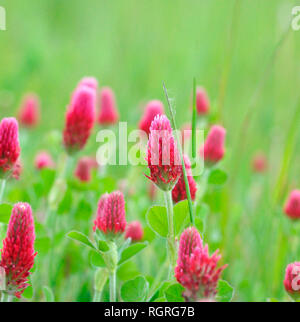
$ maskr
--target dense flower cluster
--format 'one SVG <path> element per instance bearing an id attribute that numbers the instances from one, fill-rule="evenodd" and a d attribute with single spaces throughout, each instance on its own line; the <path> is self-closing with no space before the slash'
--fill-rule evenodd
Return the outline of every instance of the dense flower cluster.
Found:
<path id="1" fill-rule="evenodd" d="M 94 232 L 97 228 L 105 234 L 113 236 L 124 233 L 126 228 L 125 207 L 125 202 L 123 194 L 119 191 L 115 191 L 110 194 L 104 194 L 100 199 L 98 205 L 97 215 L 96 219 L 94 223 Z"/>
<path id="2" fill-rule="evenodd" d="M 223 271 L 227 265 L 217 268 L 217 265 L 221 257 L 217 251 L 211 256 L 209 256 L 207 244 L 204 248 L 199 232 L 193 227 L 189 227 L 182 234 L 180 240 L 177 265 L 175 269 L 175 276 L 177 280 L 185 289 L 184 294 L 183 294 L 187 301 L 194 301 L 205 298 L 213 298 L 216 294 L 216 289 L 218 281 Z"/>
<path id="3" fill-rule="evenodd" d="M 267 161 L 266 156 L 262 153 L 260 152 L 255 155 L 252 162 L 252 168 L 254 172 L 258 173 L 262 173 L 266 171 L 267 167 Z"/>
<path id="4" fill-rule="evenodd" d="M 201 149 L 200 151 L 200 155 L 204 158 L 206 164 L 209 165 L 214 164 L 218 162 L 224 157 L 225 151 L 224 145 L 226 133 L 226 130 L 222 127 L 217 125 L 213 125 L 207 137 L 204 145 Z"/>
<path id="5" fill-rule="evenodd" d="M 285 290 L 288 292 L 290 296 L 296 300 L 300 300 L 300 262 L 295 262 L 293 263 L 292 263 L 287 266 L 285 275 L 284 284 Z"/>
<path id="6" fill-rule="evenodd" d="M 158 115 L 152 121 L 147 149 L 147 160 L 150 171 L 150 176 L 146 176 L 161 189 L 165 191 L 169 191 L 173 189 L 174 186 L 177 182 L 181 174 L 181 165 L 180 156 L 172 133 L 172 129 L 168 118 L 164 115 Z"/>
<path id="7" fill-rule="evenodd" d="M 9 223 L 6 237 L 3 242 L 3 247 L 1 251 L 1 258 L 0 267 L 5 268 L 6 278 L 6 293 L 20 297 L 28 285 L 28 276 L 30 275 L 30 271 L 34 264 L 34 259 L 36 255 L 34 251 L 34 243 L 35 237 L 34 226 L 34 222 L 30 205 L 26 203 L 17 203 L 13 208 Z"/>
<path id="8" fill-rule="evenodd" d="M 84 157 L 80 158 L 77 164 L 74 175 L 81 181 L 84 182 L 89 182 L 91 179 L 91 170 L 96 167 L 95 161 L 93 158 L 89 157 Z"/>
<path id="9" fill-rule="evenodd" d="M 183 173 L 182 173 L 172 192 L 172 198 L 174 203 L 176 203 L 182 200 L 186 200 L 187 196 L 185 182 Z M 192 175 L 191 164 L 189 159 L 187 155 L 184 155 L 184 160 L 187 176 L 189 186 L 192 200 L 195 200 L 197 189 L 197 185 Z"/>
<path id="10" fill-rule="evenodd" d="M 144 233 L 143 228 L 140 222 L 138 221 L 134 221 L 129 224 L 128 225 L 126 229 L 125 236 L 126 240 L 127 238 L 131 238 L 133 242 L 134 241 L 140 241 L 143 237 Z"/>
<path id="11" fill-rule="evenodd" d="M 285 205 L 284 210 L 286 215 L 292 219 L 300 219 L 300 190 L 296 190 L 292 191 Z"/>
<path id="12" fill-rule="evenodd" d="M 20 153 L 19 137 L 18 130 L 18 124 L 15 118 L 3 118 L 0 124 L 0 178 L 4 178 L 8 176 L 10 172 L 13 168 L 19 157 Z"/>
<path id="13" fill-rule="evenodd" d="M 40 151 L 36 156 L 34 163 L 36 169 L 40 170 L 46 168 L 50 168 L 54 167 L 54 163 L 51 156 L 48 152 L 44 151 Z"/>
<path id="14" fill-rule="evenodd" d="M 152 122 L 157 115 L 163 115 L 164 113 L 164 107 L 161 101 L 157 100 L 152 100 L 146 105 L 145 109 L 144 114 L 139 123 L 139 129 L 145 132 L 149 135 L 150 131 L 150 127 Z"/>
<path id="15" fill-rule="evenodd" d="M 96 92 L 94 89 L 84 85 L 82 85 L 77 88 L 72 97 L 71 104 L 67 109 L 65 127 L 63 135 L 63 139 L 65 148 L 67 152 L 71 154 L 82 149 L 85 145 L 91 133 L 94 124 L 95 118 L 95 112 Z"/>
<path id="16" fill-rule="evenodd" d="M 210 104 L 208 96 L 204 88 L 200 87 L 198 87 L 196 91 L 196 106 L 198 115 L 204 115 L 208 113 L 209 112 Z"/>
<path id="17" fill-rule="evenodd" d="M 39 98 L 34 94 L 29 94 L 24 97 L 24 98 L 18 113 L 18 119 L 21 125 L 25 127 L 33 127 L 37 125 L 40 119 L 40 107 Z"/>
<path id="18" fill-rule="evenodd" d="M 119 118 L 119 115 L 116 104 L 115 95 L 111 88 L 107 87 L 106 87 L 101 90 L 100 95 L 100 112 L 98 118 L 98 120 L 99 124 L 107 126 L 108 125 L 113 125 L 118 122 Z"/>

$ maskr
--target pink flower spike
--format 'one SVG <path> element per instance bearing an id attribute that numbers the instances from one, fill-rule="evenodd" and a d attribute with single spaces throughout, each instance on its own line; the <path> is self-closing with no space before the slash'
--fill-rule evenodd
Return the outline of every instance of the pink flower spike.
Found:
<path id="1" fill-rule="evenodd" d="M 217 265 L 221 257 L 217 251 L 211 256 L 209 256 L 207 244 L 204 248 L 203 246 L 201 238 L 198 232 L 194 227 L 190 227 L 183 232 L 180 239 L 178 258 L 177 265 L 175 269 L 175 276 L 177 280 L 185 289 L 183 295 L 187 301 L 198 301 L 204 299 L 213 299 L 217 292 L 216 288 L 221 275 L 223 271 L 227 266 L 227 264 L 217 269 Z"/>
<path id="2" fill-rule="evenodd" d="M 200 149 L 200 154 L 204 159 L 207 165 L 211 165 L 215 164 L 224 158 L 225 150 L 224 145 L 225 141 L 226 131 L 222 126 L 214 125 L 211 129 L 206 139 L 204 146 Z"/>
<path id="3" fill-rule="evenodd" d="M 79 82 L 78 86 L 82 86 L 83 85 L 91 88 L 95 90 L 99 89 L 98 88 L 98 82 L 96 78 L 94 77 L 85 77 Z"/>
<path id="4" fill-rule="evenodd" d="M 95 221 L 93 230 L 96 231 L 97 228 L 105 234 L 112 238 L 114 238 L 120 234 L 124 233 L 126 227 L 125 208 L 125 202 L 123 194 L 119 191 L 115 191 L 110 194 L 106 194 L 101 197 L 99 201 L 98 207 L 97 216 Z"/>
<path id="5" fill-rule="evenodd" d="M 168 118 L 164 115 L 157 115 L 151 123 L 149 139 L 147 149 L 147 157 L 148 167 L 150 171 L 150 176 L 146 176 L 163 191 L 169 191 L 173 189 L 181 174 L 181 165 L 180 156 L 172 133 L 172 129 Z"/>
<path id="6" fill-rule="evenodd" d="M 84 182 L 89 182 L 91 179 L 91 173 L 92 165 L 91 158 L 89 157 L 84 157 L 80 158 L 77 164 L 74 175 L 81 181 Z"/>
<path id="7" fill-rule="evenodd" d="M 7 178 L 12 170 L 19 157 L 20 153 L 19 137 L 18 130 L 18 123 L 15 118 L 3 118 L 0 124 L 0 178 Z"/>
<path id="8" fill-rule="evenodd" d="M 300 190 L 293 190 L 290 195 L 285 205 L 284 210 L 285 214 L 292 219 L 300 219 Z"/>
<path id="9" fill-rule="evenodd" d="M 12 172 L 11 177 L 16 180 L 19 180 L 23 170 L 23 166 L 21 161 L 20 158 L 19 158 L 14 165 L 13 168 Z"/>
<path id="10" fill-rule="evenodd" d="M 30 205 L 26 203 L 18 203 L 14 205 L 8 227 L 6 237 L 3 242 L 3 247 L 1 251 L 1 256 L 0 267 L 5 268 L 6 278 L 6 292 L 11 295 L 15 295 L 16 297 L 20 298 L 25 289 L 28 287 L 28 277 L 34 264 L 34 259 L 36 255 L 34 251 L 34 243 L 35 237 L 34 226 L 34 222 Z"/>
<path id="11" fill-rule="evenodd" d="M 182 173 L 172 192 L 172 198 L 174 203 L 184 200 L 188 199 L 187 198 L 186 188 L 184 179 L 183 172 Z M 187 155 L 184 155 L 184 159 L 187 175 L 188 182 L 190 190 L 191 196 L 191 198 L 194 202 L 196 195 L 197 189 L 197 185 L 192 175 L 191 166 L 191 164 L 189 159 Z"/>
<path id="12" fill-rule="evenodd" d="M 300 262 L 296 262 L 289 264 L 286 269 L 285 277 L 284 282 L 284 286 L 287 293 L 296 301 L 300 299 Z"/>
<path id="13" fill-rule="evenodd" d="M 36 156 L 34 164 L 36 169 L 40 170 L 46 168 L 52 168 L 54 167 L 54 163 L 51 156 L 48 152 L 44 151 L 40 151 Z"/>
<path id="14" fill-rule="evenodd" d="M 252 166 L 253 172 L 260 173 L 264 173 L 267 169 L 267 160 L 266 155 L 260 152 L 255 155 L 252 162 Z"/>
<path id="15" fill-rule="evenodd" d="M 148 136 L 150 132 L 150 127 L 152 122 L 157 115 L 163 115 L 164 113 L 164 107 L 161 101 L 157 100 L 151 100 L 146 106 L 144 114 L 139 123 L 139 129 L 147 133 Z"/>
<path id="16" fill-rule="evenodd" d="M 98 119 L 98 123 L 105 126 L 109 125 L 113 125 L 118 122 L 119 118 L 118 110 L 117 110 L 114 92 L 113 92 L 111 88 L 107 87 L 105 87 L 101 90 L 100 95 L 100 111 Z"/>
<path id="17" fill-rule="evenodd" d="M 28 127 L 34 127 L 39 123 L 40 117 L 40 105 L 39 98 L 34 94 L 28 94 L 23 98 L 21 106 L 18 113 L 18 119 L 20 123 L 21 126 Z"/>
<path id="18" fill-rule="evenodd" d="M 134 221 L 129 224 L 128 224 L 125 235 L 125 239 L 130 238 L 131 238 L 132 241 L 138 241 L 142 240 L 144 233 L 143 228 L 140 222 L 138 221 Z"/>
<path id="19" fill-rule="evenodd" d="M 67 110 L 66 117 L 65 128 L 63 134 L 63 140 L 66 151 L 70 154 L 72 154 L 84 148 L 87 141 L 90 136 L 94 123 L 95 119 L 95 111 L 96 91 L 93 89 L 86 86 L 81 86 L 76 89 L 71 104 Z"/>
<path id="20" fill-rule="evenodd" d="M 204 88 L 200 87 L 198 87 L 196 91 L 196 106 L 198 115 L 205 115 L 209 112 L 210 106 L 210 104 L 208 96 Z"/>

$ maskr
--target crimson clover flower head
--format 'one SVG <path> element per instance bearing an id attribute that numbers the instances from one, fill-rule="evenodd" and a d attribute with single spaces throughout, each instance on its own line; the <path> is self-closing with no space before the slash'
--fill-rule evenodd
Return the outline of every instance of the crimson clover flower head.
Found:
<path id="1" fill-rule="evenodd" d="M 182 173 L 178 181 L 172 191 L 172 198 L 174 203 L 187 199 L 187 195 L 184 177 L 183 172 Z M 192 200 L 195 200 L 197 189 L 196 181 L 194 179 L 192 175 L 191 166 L 190 160 L 189 159 L 187 155 L 184 155 L 184 160 L 187 176 L 191 197 Z"/>
<path id="2" fill-rule="evenodd" d="M 54 163 L 50 154 L 46 151 L 41 151 L 36 155 L 34 163 L 36 169 L 40 170 L 46 168 L 52 168 L 54 167 Z"/>
<path id="3" fill-rule="evenodd" d="M 94 77 L 85 77 L 80 80 L 82 81 L 80 81 L 78 86 L 82 86 L 83 85 L 91 88 L 95 90 L 97 90 L 98 86 L 98 80 Z"/>
<path id="4" fill-rule="evenodd" d="M 225 141 L 226 131 L 223 127 L 218 125 L 214 125 L 209 132 L 203 147 L 202 147 L 200 151 L 200 155 L 204 158 L 205 162 L 207 165 L 211 165 L 215 164 L 224 158 L 225 150 L 224 145 Z"/>
<path id="5" fill-rule="evenodd" d="M 77 164 L 75 171 L 75 177 L 77 177 L 80 181 L 85 182 L 89 182 L 91 179 L 91 171 L 92 167 L 93 167 L 91 158 L 89 157 L 83 157 L 81 158 L 80 158 Z"/>
<path id="6" fill-rule="evenodd" d="M 140 222 L 138 221 L 134 221 L 130 223 L 129 223 L 126 229 L 125 235 L 125 239 L 130 238 L 131 238 L 132 241 L 138 241 L 142 240 L 144 233 L 143 228 Z"/>
<path id="7" fill-rule="evenodd" d="M 35 233 L 34 228 L 34 222 L 31 208 L 28 203 L 18 203 L 14 205 L 8 227 L 6 237 L 3 242 L 3 247 L 1 251 L 1 256 L 0 267 L 4 268 L 6 275 L 6 292 L 19 298 L 28 286 L 28 277 L 34 264 L 34 259 L 36 255 L 34 248 Z"/>
<path id="8" fill-rule="evenodd" d="M 65 128 L 63 134 L 63 142 L 66 150 L 70 155 L 84 148 L 85 144 L 90 136 L 94 123 L 95 119 L 95 113 L 96 91 L 88 86 L 82 85 L 77 88 L 74 93 L 71 101 L 71 105 L 68 107 L 66 115 Z"/>
<path id="9" fill-rule="evenodd" d="M 0 124 L 0 178 L 7 178 L 12 170 L 19 157 L 20 153 L 20 149 L 18 129 L 18 123 L 15 118 L 3 118 Z"/>
<path id="10" fill-rule="evenodd" d="M 39 123 L 40 117 L 40 104 L 38 96 L 34 94 L 28 94 L 23 98 L 18 114 L 18 119 L 20 123 L 20 125 L 26 127 L 30 128 L 34 127 Z"/>
<path id="11" fill-rule="evenodd" d="M 164 107 L 162 102 L 158 100 L 152 100 L 147 104 L 145 109 L 144 114 L 141 119 L 139 123 L 139 129 L 145 132 L 149 135 L 150 131 L 150 127 L 153 120 L 154 120 L 155 116 L 164 114 Z"/>
<path id="12" fill-rule="evenodd" d="M 300 299 L 300 262 L 296 262 L 289 264 L 286 268 L 284 283 L 284 286 L 286 291 L 293 299 L 298 300 Z"/>
<path id="13" fill-rule="evenodd" d="M 117 123 L 119 119 L 119 115 L 116 103 L 115 95 L 112 89 L 108 87 L 103 87 L 100 93 L 100 110 L 98 118 L 98 123 L 102 125 L 108 126 L 109 125 L 113 125 Z"/>
<path id="14" fill-rule="evenodd" d="M 253 157 L 252 164 L 252 166 L 253 172 L 258 173 L 263 173 L 267 170 L 268 164 L 267 159 L 264 153 L 260 152 Z"/>
<path id="15" fill-rule="evenodd" d="M 286 215 L 292 219 L 300 219 L 300 190 L 293 190 L 290 194 L 286 203 L 284 207 L 284 211 Z"/>
<path id="16" fill-rule="evenodd" d="M 209 112 L 210 106 L 210 104 L 208 96 L 206 90 L 202 87 L 197 87 L 196 94 L 196 107 L 198 115 L 205 115 Z"/>
<path id="17" fill-rule="evenodd" d="M 181 162 L 180 157 L 169 120 L 165 115 L 157 115 L 151 123 L 150 132 L 147 148 L 147 157 L 148 167 L 150 171 L 150 176 L 146 176 L 163 191 L 171 191 L 181 175 Z"/>
<path id="18" fill-rule="evenodd" d="M 208 247 L 206 244 L 203 248 L 203 244 L 201 238 L 195 227 L 189 227 L 181 235 L 180 240 L 177 264 L 175 271 L 175 276 L 177 280 L 185 289 L 183 296 L 188 300 L 198 301 L 200 299 L 214 298 L 218 282 L 223 271 L 227 265 L 217 268 L 218 263 L 221 257 L 217 250 L 213 255 L 209 256 Z"/>
<path id="19" fill-rule="evenodd" d="M 97 216 L 95 221 L 93 230 L 96 231 L 97 227 L 101 232 L 113 238 L 121 234 L 125 231 L 127 223 L 126 224 L 125 202 L 123 193 L 119 191 L 115 191 L 110 194 L 104 194 L 100 199 L 98 205 Z"/>

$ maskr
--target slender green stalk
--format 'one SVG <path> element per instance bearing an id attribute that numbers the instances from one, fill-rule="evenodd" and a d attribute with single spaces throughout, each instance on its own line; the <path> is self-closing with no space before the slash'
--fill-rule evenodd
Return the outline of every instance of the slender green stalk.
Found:
<path id="1" fill-rule="evenodd" d="M 231 22 L 229 33 L 229 37 L 227 43 L 227 48 L 225 58 L 224 68 L 222 73 L 219 90 L 218 105 L 218 118 L 220 122 L 222 121 L 224 104 L 229 74 L 231 68 L 231 64 L 236 41 L 236 35 L 239 29 L 238 27 L 240 12 L 241 2 L 240 0 L 236 0 L 234 5 L 233 12 L 233 16 Z"/>
<path id="2" fill-rule="evenodd" d="M 182 146 L 181 146 L 179 138 L 174 114 L 172 106 L 170 102 L 165 83 L 163 83 L 163 86 L 168 105 L 171 117 L 171 121 L 173 128 L 175 132 L 175 137 L 180 155 L 182 163 L 182 167 L 185 184 L 188 202 L 189 206 L 190 220 L 193 225 L 194 225 L 194 213 L 190 190 L 188 182 L 186 170 L 184 161 L 183 156 Z"/>
<path id="3" fill-rule="evenodd" d="M 193 83 L 193 106 L 192 123 L 192 158 L 195 159 L 196 157 L 196 128 L 197 118 L 196 101 L 196 78 L 194 78 Z"/>
<path id="4" fill-rule="evenodd" d="M 94 293 L 93 302 L 100 302 L 101 300 L 102 292 L 100 292 L 95 290 Z"/>
<path id="5" fill-rule="evenodd" d="M 6 179 L 2 179 L 1 181 L 0 194 L 0 203 L 2 203 L 4 193 L 6 184 Z"/>
<path id="6" fill-rule="evenodd" d="M 294 151 L 294 147 L 296 143 L 297 136 L 299 128 L 300 108 L 300 98 L 296 107 L 295 112 L 291 121 L 291 125 L 290 125 L 286 140 L 285 146 L 282 163 L 278 178 L 275 187 L 273 194 L 273 201 L 275 206 L 279 200 L 282 196 L 282 193 L 285 186 L 286 177 L 288 172 L 288 170 L 292 157 Z"/>
<path id="7" fill-rule="evenodd" d="M 109 275 L 109 279 L 110 293 L 110 302 L 116 302 L 116 269 L 115 269 L 111 271 Z"/>
<path id="8" fill-rule="evenodd" d="M 171 277 L 173 272 L 176 265 L 176 244 L 175 240 L 174 221 L 173 204 L 171 191 L 165 191 L 164 194 L 167 212 L 168 222 L 168 234 L 167 239 L 168 253 L 170 268 L 169 273 L 169 277 Z"/>

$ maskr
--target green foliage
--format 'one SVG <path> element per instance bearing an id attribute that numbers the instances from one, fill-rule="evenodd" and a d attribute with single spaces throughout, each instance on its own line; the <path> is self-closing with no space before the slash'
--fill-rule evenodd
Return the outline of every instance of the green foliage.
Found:
<path id="1" fill-rule="evenodd" d="M 166 208 L 162 206 L 152 206 L 148 211 L 146 216 L 148 224 L 153 231 L 160 236 L 166 238 L 168 234 L 168 221 Z"/>
<path id="2" fill-rule="evenodd" d="M 217 301 L 222 302 L 229 302 L 232 300 L 234 292 L 233 288 L 229 285 L 229 283 L 223 280 L 219 280 L 217 288 L 217 292 L 218 292 L 216 297 Z"/>
<path id="3" fill-rule="evenodd" d="M 149 285 L 147 281 L 144 276 L 139 276 L 132 280 L 130 280 L 124 283 L 121 288 L 121 296 L 124 301 L 129 302 L 140 302 L 145 301 L 146 298 L 149 290 Z"/>
<path id="4" fill-rule="evenodd" d="M 3 204 L 0 204 L 0 223 L 8 224 L 11 214 L 11 213 L 13 206 L 9 204 L 5 203 L 1 203 Z"/>

